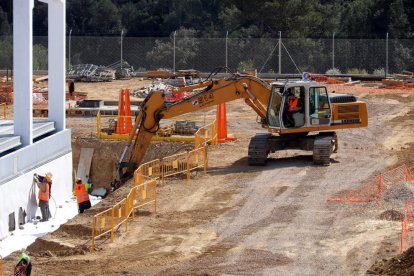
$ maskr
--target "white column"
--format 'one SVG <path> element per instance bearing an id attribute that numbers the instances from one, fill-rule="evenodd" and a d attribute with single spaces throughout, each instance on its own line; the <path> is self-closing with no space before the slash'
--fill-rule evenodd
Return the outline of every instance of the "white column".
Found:
<path id="1" fill-rule="evenodd" d="M 21 136 L 21 141 L 24 147 L 33 143 L 33 136 L 32 91 L 32 48 L 33 43 L 32 32 L 32 12 L 34 5 L 34 0 L 13 0 L 13 57 L 14 79 L 14 134 Z"/>
<path id="2" fill-rule="evenodd" d="M 40 0 L 43 2 L 48 3 L 48 119 L 55 122 L 55 126 L 57 131 L 65 130 L 65 98 L 66 88 L 65 81 L 66 77 L 65 74 L 66 70 L 65 53 L 66 42 L 65 38 L 66 32 L 65 6 L 66 2 L 65 0 Z"/>

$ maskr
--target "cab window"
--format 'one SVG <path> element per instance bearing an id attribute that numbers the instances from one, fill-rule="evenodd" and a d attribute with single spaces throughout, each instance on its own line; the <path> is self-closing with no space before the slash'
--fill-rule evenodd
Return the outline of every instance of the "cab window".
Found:
<path id="1" fill-rule="evenodd" d="M 271 99 L 269 104 L 267 118 L 267 122 L 270 127 L 280 127 L 279 113 L 281 105 L 281 96 L 283 92 L 283 87 L 279 86 L 274 86 L 272 89 Z"/>
<path id="2" fill-rule="evenodd" d="M 329 120 L 331 116 L 331 112 L 328 98 L 328 94 L 325 87 L 311 87 L 309 91 L 309 113 L 311 120 L 311 124 L 329 123 Z"/>

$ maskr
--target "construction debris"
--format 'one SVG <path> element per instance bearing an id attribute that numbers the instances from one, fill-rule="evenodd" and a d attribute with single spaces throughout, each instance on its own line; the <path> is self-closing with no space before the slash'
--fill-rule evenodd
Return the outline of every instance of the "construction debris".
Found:
<path id="1" fill-rule="evenodd" d="M 170 137 L 173 135 L 193 135 L 197 132 L 200 127 L 196 125 L 196 121 L 181 120 L 164 126 L 160 127 L 156 134 L 157 136 L 164 137 Z"/>
<path id="2" fill-rule="evenodd" d="M 117 79 L 130 79 L 134 71 L 133 67 L 125 61 L 118 61 L 114 63 L 107 66 L 103 66 L 91 64 L 84 64 L 74 65 L 67 73 L 67 78 L 73 79 L 76 81 L 90 82 L 94 82 L 111 81 Z"/>
<path id="3" fill-rule="evenodd" d="M 127 62 L 125 61 L 119 61 L 107 66 L 108 69 L 113 70 L 115 71 L 115 75 L 116 79 L 129 79 L 131 78 L 134 71 L 133 67 Z"/>
<path id="4" fill-rule="evenodd" d="M 49 80 L 48 79 L 48 75 L 46 76 L 45 76 L 34 78 L 34 83 L 39 83 L 45 81 Z"/>
<path id="5" fill-rule="evenodd" d="M 176 134 L 190 134 L 192 135 L 196 133 L 199 128 L 200 127 L 196 126 L 196 122 L 194 121 L 189 121 L 185 120 L 183 121 L 176 121 L 175 124 L 175 128 L 174 130 Z"/>
<path id="6" fill-rule="evenodd" d="M 160 127 L 158 131 L 156 133 L 157 136 L 164 137 L 169 137 L 173 135 L 174 134 L 174 130 L 175 128 L 174 124 L 170 124 L 170 125 Z"/>
<path id="7" fill-rule="evenodd" d="M 403 87 L 414 88 L 414 72 L 404 71 L 401 73 L 392 75 L 392 78 L 383 79 L 382 82 L 383 85 L 390 88 L 394 88 L 398 87 L 399 88 Z"/>
<path id="8" fill-rule="evenodd" d="M 100 66 L 91 64 L 82 64 L 78 65 L 74 65 L 67 73 L 67 77 L 75 80 L 76 81 L 92 82 L 109 81 L 115 80 L 116 76 L 115 77 L 116 70 L 110 69 L 104 66 Z"/>

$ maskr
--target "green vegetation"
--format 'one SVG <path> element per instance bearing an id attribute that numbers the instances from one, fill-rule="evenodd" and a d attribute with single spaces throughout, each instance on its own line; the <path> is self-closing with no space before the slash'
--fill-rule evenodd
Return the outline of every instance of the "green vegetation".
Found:
<path id="1" fill-rule="evenodd" d="M 252 66 L 258 69 L 268 60 L 263 72 L 273 70 L 276 66 L 274 47 L 281 30 L 284 43 L 291 53 L 301 71 L 324 72 L 332 66 L 332 43 L 330 39 L 335 31 L 336 47 L 335 67 L 327 72 L 373 72 L 375 68 L 385 67 L 385 35 L 389 32 L 389 67 L 389 71 L 414 70 L 414 49 L 410 40 L 414 37 L 414 0 L 311 0 L 307 1 L 287 0 L 269 0 L 257 1 L 235 0 L 151 0 L 67 0 L 67 30 L 72 29 L 72 35 L 77 38 L 78 45 L 82 45 L 81 49 L 76 49 L 76 41 L 73 41 L 71 64 L 87 63 L 110 64 L 116 59 L 115 55 L 119 50 L 118 38 L 124 29 L 125 45 L 138 45 L 127 54 L 127 48 L 125 58 L 136 67 L 145 67 L 149 69 L 173 66 L 173 35 L 176 31 L 176 68 L 191 68 L 207 70 L 224 64 L 213 64 L 209 58 L 214 57 L 224 60 L 223 49 L 223 39 L 228 31 L 229 67 L 240 69 Z M 0 67 L 11 66 L 10 54 L 11 48 L 9 36 L 12 31 L 12 0 L 0 0 Z M 33 12 L 34 36 L 47 36 L 47 5 L 37 0 Z M 34 68 L 45 68 L 47 64 L 39 59 L 46 53 L 40 46 L 48 44 L 35 42 L 40 45 L 35 47 Z M 137 40 L 129 44 L 127 39 L 133 37 L 153 37 L 152 43 L 148 41 L 140 44 Z M 296 72 L 289 60 L 283 60 L 283 71 Z M 105 37 L 107 42 L 103 43 L 100 37 Z"/>
<path id="2" fill-rule="evenodd" d="M 414 1 L 408 0 L 311 0 L 307 1 L 287 0 L 275 0 L 253 1 L 231 0 L 216 1 L 206 0 L 155 0 L 151 1 L 137 0 L 69 0 L 67 4 L 67 21 L 68 29 L 72 27 L 74 35 L 104 35 L 119 34 L 122 28 L 126 30 L 128 36 L 152 36 L 157 37 L 168 36 L 174 31 L 183 28 L 196 30 L 197 36 L 208 37 L 223 37 L 228 30 L 231 37 L 277 37 L 279 31 L 283 31 L 286 37 L 300 37 L 329 38 L 334 31 L 337 37 L 384 38 L 386 31 L 394 38 L 412 38 L 414 34 Z M 1 0 L 0 5 L 0 34 L 10 34 L 12 18 L 12 0 Z M 47 35 L 47 20 L 38 15 L 47 14 L 47 5 L 36 1 L 34 12 L 35 35 Z"/>

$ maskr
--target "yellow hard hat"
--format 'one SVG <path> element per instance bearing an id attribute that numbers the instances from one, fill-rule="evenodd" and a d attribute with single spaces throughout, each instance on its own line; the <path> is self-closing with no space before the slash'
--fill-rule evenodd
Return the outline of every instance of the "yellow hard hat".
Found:
<path id="1" fill-rule="evenodd" d="M 50 172 L 46 173 L 46 176 L 45 176 L 48 182 L 49 181 L 50 182 L 52 180 L 53 174 Z"/>
<path id="2" fill-rule="evenodd" d="M 76 178 L 75 183 L 81 183 L 82 182 L 81 178 Z"/>

